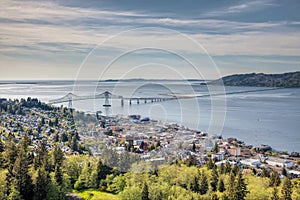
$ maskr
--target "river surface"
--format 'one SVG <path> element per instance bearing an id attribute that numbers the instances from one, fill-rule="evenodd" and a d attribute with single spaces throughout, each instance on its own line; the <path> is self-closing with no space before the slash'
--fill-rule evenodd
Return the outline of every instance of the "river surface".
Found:
<path id="1" fill-rule="evenodd" d="M 103 106 L 105 99 L 93 99 L 77 101 L 73 101 L 73 107 L 79 110 L 94 113 L 101 110 L 104 114 L 113 115 L 120 114 L 126 116 L 129 114 L 139 114 L 143 117 L 148 117 L 165 122 L 174 122 L 193 129 L 201 130 L 210 134 L 222 134 L 223 137 L 234 137 L 243 141 L 248 144 L 256 145 L 267 144 L 280 151 L 300 151 L 300 88 L 291 88 L 275 90 L 257 91 L 265 88 L 249 87 L 222 87 L 218 86 L 210 88 L 195 81 L 135 81 L 107 82 L 85 81 L 74 82 L 70 81 L 41 81 L 43 82 L 32 83 L 26 82 L 17 84 L 12 82 L 0 84 L 0 98 L 20 98 L 35 97 L 41 100 L 47 102 L 52 99 L 61 98 L 70 92 L 80 96 L 100 94 L 106 91 L 125 98 L 123 108 L 121 105 L 121 99 L 108 100 L 112 107 L 105 109 Z M 144 99 L 137 104 L 135 99 L 130 107 L 128 98 L 137 97 L 169 98 L 172 95 L 176 95 L 180 97 L 186 97 L 201 96 L 197 98 L 183 98 L 176 100 L 164 101 L 151 103 L 149 99 L 145 105 Z M 254 91 L 252 92 L 238 93 L 241 91 Z M 221 95 L 225 93 L 233 93 L 235 94 Z M 210 96 L 206 94 L 220 94 Z M 63 105 L 69 105 L 66 101 Z"/>

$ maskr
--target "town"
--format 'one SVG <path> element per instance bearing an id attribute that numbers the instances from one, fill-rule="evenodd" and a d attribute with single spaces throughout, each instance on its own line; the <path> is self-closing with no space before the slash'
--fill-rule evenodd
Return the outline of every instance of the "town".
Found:
<path id="1" fill-rule="evenodd" d="M 173 163 L 177 160 L 181 160 L 187 162 L 192 162 L 196 165 L 200 166 L 212 161 L 218 166 L 228 164 L 237 165 L 245 169 L 255 169 L 256 176 L 260 176 L 265 169 L 273 169 L 283 176 L 290 173 L 291 178 L 300 178 L 300 160 L 298 152 L 277 152 L 267 145 L 255 146 L 249 145 L 235 138 L 231 138 L 223 139 L 222 136 L 212 136 L 207 133 L 197 130 L 193 130 L 175 123 L 165 123 L 146 117 L 142 118 L 140 115 L 118 116 L 105 116 L 98 113 L 96 115 L 87 114 L 63 107 L 53 107 L 41 102 L 37 99 L 29 99 L 13 100 L 1 99 L 0 132 L 1 139 L 0 144 L 2 145 L 9 137 L 13 137 L 15 141 L 20 141 L 26 133 L 30 139 L 31 152 L 34 154 L 38 146 L 42 140 L 47 140 L 47 149 L 51 150 L 55 143 L 59 143 L 60 147 L 66 156 L 74 154 L 90 154 L 97 156 L 108 150 L 112 151 L 118 156 L 114 158 L 119 159 L 118 154 L 134 155 L 139 161 L 143 160 L 150 163 L 159 164 Z M 109 166 L 113 168 L 117 166 Z"/>

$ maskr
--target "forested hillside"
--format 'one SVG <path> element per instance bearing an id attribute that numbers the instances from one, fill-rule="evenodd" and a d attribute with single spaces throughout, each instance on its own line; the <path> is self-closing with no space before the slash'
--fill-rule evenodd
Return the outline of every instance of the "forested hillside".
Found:
<path id="1" fill-rule="evenodd" d="M 208 83 L 210 84 L 222 84 L 221 80 L 225 86 L 246 86 L 267 87 L 300 87 L 300 72 L 298 71 L 299 72 L 295 72 L 280 74 L 268 74 L 260 73 L 242 74 L 238 74 L 222 77 L 221 79 L 214 81 Z"/>

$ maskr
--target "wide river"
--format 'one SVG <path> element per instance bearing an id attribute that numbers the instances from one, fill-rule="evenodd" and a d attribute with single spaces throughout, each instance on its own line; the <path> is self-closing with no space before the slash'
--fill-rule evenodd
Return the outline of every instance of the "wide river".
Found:
<path id="1" fill-rule="evenodd" d="M 290 152 L 295 151 L 300 152 L 300 88 L 291 88 L 275 90 L 257 91 L 265 88 L 249 87 L 228 87 L 224 88 L 220 87 L 207 88 L 205 85 L 201 85 L 196 81 L 139 81 L 107 82 L 85 81 L 78 82 L 66 81 L 45 81 L 34 83 L 17 83 L 9 82 L 0 84 L 0 98 L 20 98 L 35 97 L 41 100 L 47 102 L 52 99 L 61 98 L 70 92 L 79 96 L 94 95 L 109 91 L 115 95 L 124 97 L 124 105 L 122 108 L 120 99 L 109 99 L 109 103 L 113 105 L 106 110 L 102 105 L 105 103 L 105 99 L 93 99 L 77 101 L 73 101 L 73 108 L 87 112 L 95 113 L 95 111 L 101 111 L 105 114 L 113 115 L 120 114 L 125 116 L 129 114 L 139 114 L 143 117 L 148 117 L 166 122 L 174 122 L 190 128 L 204 131 L 210 134 L 222 134 L 224 138 L 231 137 L 235 137 L 249 144 L 256 145 L 266 144 L 270 145 L 277 150 Z M 138 105 L 135 99 L 130 107 L 128 98 L 135 97 L 169 98 L 172 95 L 182 97 L 205 96 L 196 98 L 183 98 L 176 100 L 164 101 L 151 103 L 149 99 L 146 104 L 143 99 Z M 208 94 L 222 94 L 226 91 L 227 95 L 204 96 Z M 240 93 L 240 91 L 251 91 L 253 92 Z M 63 105 L 69 105 L 66 101 Z"/>

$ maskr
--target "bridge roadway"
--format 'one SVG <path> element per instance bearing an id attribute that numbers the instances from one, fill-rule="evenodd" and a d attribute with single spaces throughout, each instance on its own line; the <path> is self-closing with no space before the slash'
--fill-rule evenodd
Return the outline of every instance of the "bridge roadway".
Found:
<path id="1" fill-rule="evenodd" d="M 142 102 L 146 103 L 150 103 L 166 101 L 179 99 L 198 98 L 204 97 L 215 96 L 228 95 L 245 93 L 258 92 L 272 90 L 285 89 L 283 88 L 263 88 L 261 89 L 252 90 L 238 91 L 225 93 L 221 93 L 209 94 L 189 96 L 176 94 L 168 94 L 169 97 L 124 97 L 119 95 L 115 95 L 107 91 L 100 94 L 94 95 L 79 96 L 72 93 L 68 93 L 68 94 L 62 97 L 57 99 L 53 99 L 49 101 L 49 104 L 55 104 L 67 102 L 69 103 L 69 107 L 72 108 L 72 102 L 75 101 L 85 100 L 92 99 L 105 99 L 105 104 L 102 105 L 105 107 L 110 107 L 111 105 L 109 101 L 111 99 L 120 99 L 121 101 L 121 106 L 124 106 L 124 100 L 127 100 L 130 106 L 135 101 L 138 105 Z"/>

